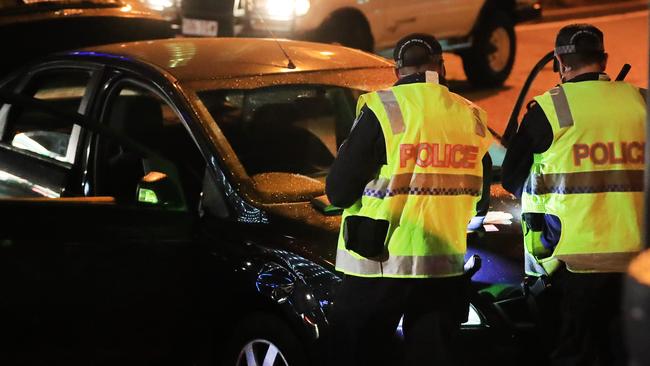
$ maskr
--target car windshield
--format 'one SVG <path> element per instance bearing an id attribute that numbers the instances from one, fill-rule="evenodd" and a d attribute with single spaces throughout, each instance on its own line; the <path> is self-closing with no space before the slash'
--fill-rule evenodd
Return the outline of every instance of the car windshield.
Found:
<path id="1" fill-rule="evenodd" d="M 334 159 L 338 148 L 349 132 L 353 123 L 355 100 L 360 92 L 342 87 L 319 85 L 283 85 L 249 90 L 221 90 L 198 92 L 199 97 L 229 142 L 249 176 L 253 177 L 265 173 L 292 173 L 315 178 L 322 181 Z"/>
<path id="2" fill-rule="evenodd" d="M 344 87 L 324 85 L 277 85 L 255 89 L 235 90 L 210 90 L 197 92 L 199 99 L 210 114 L 232 148 L 248 176 L 252 178 L 256 191 L 270 202 L 302 201 L 323 193 L 325 178 L 341 144 L 348 135 L 354 121 L 356 101 L 362 91 Z M 504 147 L 493 143 L 489 153 L 493 158 L 494 180 L 500 180 L 500 169 L 505 151 Z"/>

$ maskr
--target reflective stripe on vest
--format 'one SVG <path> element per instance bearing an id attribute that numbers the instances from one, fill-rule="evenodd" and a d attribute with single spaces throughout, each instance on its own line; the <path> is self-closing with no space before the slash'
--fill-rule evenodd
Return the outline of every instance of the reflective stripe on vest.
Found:
<path id="1" fill-rule="evenodd" d="M 428 174 L 424 173 L 416 174 L 406 173 L 393 176 L 390 180 L 382 178 L 378 178 L 368 183 L 363 192 L 364 196 L 369 196 L 379 198 L 389 197 L 399 195 L 435 195 L 448 196 L 461 195 L 480 196 L 482 191 L 482 177 L 470 175 L 450 174 Z"/>
<path id="2" fill-rule="evenodd" d="M 551 193 L 560 194 L 581 194 L 615 192 L 643 192 L 644 184 L 644 171 L 638 170 L 614 170 L 610 171 L 600 171 L 552 174 L 530 174 L 528 179 L 525 184 L 524 189 L 524 193 L 535 195 L 542 195 Z"/>
<path id="3" fill-rule="evenodd" d="M 346 250 L 338 249 L 337 254 L 336 263 L 338 267 L 344 268 L 349 272 L 361 276 L 373 276 L 380 272 L 383 276 L 390 277 L 441 277 L 457 275 L 459 268 L 463 269 L 464 261 L 464 255 L 460 254 L 454 255 L 418 256 L 392 256 L 387 260 L 382 262 L 363 258 L 358 258 L 354 256 Z"/>
<path id="4" fill-rule="evenodd" d="M 485 112 L 464 99 L 448 91 L 447 87 L 430 83 L 417 83 L 396 86 L 388 90 L 361 95 L 357 107 L 357 116 L 364 106 L 370 109 L 379 121 L 386 145 L 386 164 L 382 166 L 376 179 L 367 185 L 361 198 L 354 204 L 344 210 L 337 252 L 336 269 L 350 275 L 369 277 L 421 278 L 457 276 L 463 274 L 463 258 L 466 251 L 466 227 L 472 216 L 482 191 L 482 158 L 492 140 L 487 128 Z M 344 234 L 348 228 L 346 218 L 359 215 L 370 219 L 362 221 L 372 227 L 372 220 L 389 223 L 384 243 L 385 253 L 377 258 L 368 259 L 346 249 Z M 373 238 L 375 244 L 383 238 Z M 444 215 L 436 214 L 444 209 Z"/>
<path id="5" fill-rule="evenodd" d="M 640 230 L 643 189 L 646 106 L 637 88 L 624 82 L 611 82 L 602 77 L 601 80 L 564 84 L 535 99 L 546 115 L 553 132 L 553 141 L 548 150 L 534 156 L 534 162 L 522 193 L 522 213 L 544 213 L 558 217 L 561 224 L 561 236 L 552 254 L 529 252 L 527 257 L 539 261 L 537 268 L 543 267 L 555 260 L 563 260 L 569 270 L 577 272 L 625 272 L 628 260 L 642 247 Z M 534 235 L 525 235 L 526 251 L 534 250 Z"/>
<path id="6" fill-rule="evenodd" d="M 564 254 L 556 255 L 557 259 L 564 261 L 566 264 L 568 269 L 573 272 L 620 272 L 625 271 L 630 262 L 638 253 L 636 250 L 635 252 L 613 253 L 600 253 L 578 254 Z"/>
<path id="7" fill-rule="evenodd" d="M 392 131 L 392 134 L 396 135 L 403 132 L 405 129 L 402 111 L 401 111 L 400 107 L 392 90 L 383 90 L 377 92 L 382 103 L 388 115 L 388 117 Z"/>
<path id="8" fill-rule="evenodd" d="M 562 86 L 558 86 L 558 87 L 551 89 L 549 93 L 553 102 L 557 117 L 560 127 L 568 127 L 573 125 L 573 117 L 572 117 L 566 94 Z"/>

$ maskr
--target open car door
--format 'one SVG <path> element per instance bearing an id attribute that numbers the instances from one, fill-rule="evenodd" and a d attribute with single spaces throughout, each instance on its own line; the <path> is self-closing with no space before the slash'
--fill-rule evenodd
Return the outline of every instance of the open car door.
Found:
<path id="1" fill-rule="evenodd" d="M 130 149 L 156 169 L 146 172 L 134 186 L 133 199 L 128 203 L 119 202 L 113 197 L 90 196 L 74 197 L 12 197 L 0 199 L 0 290 L 0 339 L 4 351 L 0 353 L 0 364 L 86 364 L 99 362 L 103 364 L 145 363 L 187 360 L 187 350 L 192 346 L 193 322 L 195 257 L 192 242 L 193 216 L 186 207 L 182 189 L 176 180 L 174 166 L 128 138 L 120 135 L 78 114 L 59 111 L 46 102 L 0 90 L 0 101 L 32 110 L 37 110 L 53 118 L 66 118 L 85 129 L 107 137 Z"/>

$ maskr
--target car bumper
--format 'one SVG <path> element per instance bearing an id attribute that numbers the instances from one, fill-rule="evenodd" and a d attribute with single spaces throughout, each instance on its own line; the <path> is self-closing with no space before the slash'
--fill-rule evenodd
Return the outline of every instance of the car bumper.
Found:
<path id="1" fill-rule="evenodd" d="M 234 24 L 232 15 L 216 14 L 212 14 L 204 12 L 190 12 L 184 11 L 179 19 L 178 23 L 182 26 L 182 18 L 200 20 L 213 21 L 217 21 L 217 35 L 220 37 L 230 37 L 234 36 Z"/>
<path id="2" fill-rule="evenodd" d="M 288 38 L 295 39 L 295 24 L 291 21 L 278 21 L 268 20 L 260 21 L 262 20 L 246 17 L 236 18 L 234 29 L 235 36 L 268 38 L 274 36 L 278 38 Z"/>

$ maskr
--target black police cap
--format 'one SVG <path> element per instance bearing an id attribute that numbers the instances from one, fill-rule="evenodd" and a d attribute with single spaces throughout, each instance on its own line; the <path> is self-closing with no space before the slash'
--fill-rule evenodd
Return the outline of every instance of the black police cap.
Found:
<path id="1" fill-rule="evenodd" d="M 555 46 L 555 55 L 561 55 L 587 53 L 604 53 L 604 37 L 602 32 L 595 26 L 588 24 L 574 24 L 563 27 L 557 35 Z"/>
<path id="2" fill-rule="evenodd" d="M 442 54 L 442 47 L 435 37 L 427 34 L 415 33 L 416 34 L 411 34 L 401 39 L 394 48 L 393 57 L 398 68 L 409 66 L 419 66 L 430 62 L 431 58 Z"/>

